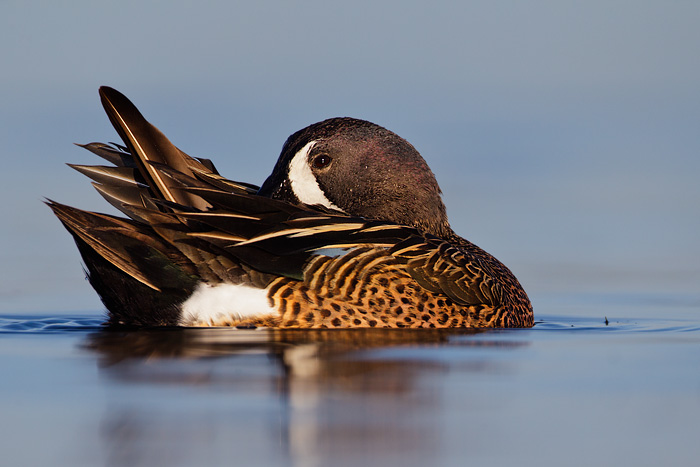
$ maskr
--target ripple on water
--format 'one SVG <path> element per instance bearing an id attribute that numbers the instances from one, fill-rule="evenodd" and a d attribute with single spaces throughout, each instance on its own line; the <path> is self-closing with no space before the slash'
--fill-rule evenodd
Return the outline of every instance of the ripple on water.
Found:
<path id="1" fill-rule="evenodd" d="M 598 319 L 580 317 L 547 315 L 538 317 L 534 329 L 538 331 L 554 331 L 584 333 L 619 333 L 626 334 L 649 333 L 692 333 L 700 331 L 700 326 L 697 321 L 667 318 L 663 319 L 637 318 L 625 318 L 605 317 Z"/>
<path id="2" fill-rule="evenodd" d="M 697 321 L 666 319 L 623 319 L 609 318 L 595 319 L 584 317 L 540 315 L 536 321 L 533 331 L 538 332 L 549 332 L 553 331 L 583 333 L 622 333 L 626 334 L 645 333 L 695 333 L 700 332 L 700 326 Z M 104 319 L 100 316 L 72 316 L 6 315 L 0 317 L 0 334 L 17 333 L 59 333 L 97 331 L 104 330 Z"/>
<path id="3" fill-rule="evenodd" d="M 101 329 L 104 321 L 101 317 L 79 316 L 0 316 L 0 333 L 57 333 L 93 331 Z"/>

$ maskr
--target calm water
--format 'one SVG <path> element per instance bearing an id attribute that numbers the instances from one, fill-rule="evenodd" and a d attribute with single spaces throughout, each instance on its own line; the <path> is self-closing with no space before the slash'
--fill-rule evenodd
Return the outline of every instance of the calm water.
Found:
<path id="1" fill-rule="evenodd" d="M 539 306 L 549 313 L 539 314 L 534 329 L 478 332 L 342 331 L 290 331 L 210 329 L 169 329 L 120 332 L 103 330 L 99 314 L 70 316 L 0 316 L 0 450 L 4 465 L 140 466 L 181 465 L 417 466 L 428 465 L 698 465 L 700 445 L 700 297 L 658 297 L 554 298 Z"/>

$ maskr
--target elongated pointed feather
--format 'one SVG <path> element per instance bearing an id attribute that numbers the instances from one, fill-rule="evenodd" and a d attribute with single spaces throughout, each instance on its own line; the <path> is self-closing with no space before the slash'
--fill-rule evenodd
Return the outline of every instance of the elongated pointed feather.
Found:
<path id="1" fill-rule="evenodd" d="M 156 291 L 160 291 L 159 287 L 146 277 L 135 267 L 129 254 L 123 249 L 123 242 L 115 242 L 110 232 L 115 231 L 124 234 L 138 236 L 138 230 L 130 230 L 123 222 L 109 216 L 90 213 L 49 201 L 47 203 L 68 230 L 81 239 L 101 256 L 128 275 Z M 144 240 L 148 239 L 148 235 L 141 235 Z"/>
<path id="2" fill-rule="evenodd" d="M 142 188 L 115 186 L 109 186 L 93 183 L 94 188 L 113 206 L 125 214 L 132 219 L 142 222 L 147 223 L 145 219 L 139 216 L 133 208 L 135 206 L 153 209 L 158 209 L 149 196 L 147 189 Z"/>
<path id="3" fill-rule="evenodd" d="M 125 149 L 120 146 L 114 145 L 114 146 L 102 143 L 94 142 L 93 143 L 83 144 L 75 144 L 78 146 L 84 148 L 108 161 L 118 167 L 128 167 L 135 168 L 137 167 L 132 156 Z"/>
<path id="4" fill-rule="evenodd" d="M 186 205 L 190 205 L 203 209 L 207 207 L 199 198 L 190 196 L 188 193 L 171 190 L 171 182 L 158 170 L 148 162 L 154 162 L 167 165 L 189 176 L 195 175 L 190 169 L 184 154 L 177 148 L 154 126 L 149 123 L 132 103 L 123 95 L 114 89 L 106 87 L 100 87 L 100 95 L 104 108 L 115 128 L 122 138 L 156 197 Z"/>
<path id="5" fill-rule="evenodd" d="M 134 168 L 124 167 L 95 166 L 87 165 L 67 164 L 72 168 L 95 181 L 101 184 L 113 186 L 118 186 L 146 188 L 149 186 L 137 180 L 138 174 Z"/>
<path id="6" fill-rule="evenodd" d="M 198 178 L 215 187 L 225 191 L 253 194 L 257 193 L 260 188 L 256 185 L 248 183 L 229 180 L 215 173 L 194 172 Z"/>

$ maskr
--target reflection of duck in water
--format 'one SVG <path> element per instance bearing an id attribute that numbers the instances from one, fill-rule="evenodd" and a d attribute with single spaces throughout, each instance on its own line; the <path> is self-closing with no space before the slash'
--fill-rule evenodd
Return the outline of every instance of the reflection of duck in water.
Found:
<path id="1" fill-rule="evenodd" d="M 283 371 L 285 378 L 312 377 L 322 380 L 330 380 L 337 377 L 343 378 L 361 373 L 377 372 L 385 379 L 389 368 L 402 368 L 399 373 L 403 374 L 426 368 L 446 368 L 445 355 L 449 358 L 454 354 L 437 353 L 435 362 L 424 351 L 416 359 L 417 353 L 396 352 L 379 359 L 378 352 L 400 348 L 405 349 L 514 349 L 522 347 L 526 343 L 507 339 L 474 339 L 487 330 L 476 329 L 341 329 L 337 330 L 291 329 L 159 328 L 140 329 L 108 328 L 89 336 L 83 346 L 101 355 L 101 366 L 115 376 L 130 374 L 129 380 L 142 379 L 146 382 L 157 383 L 159 360 L 165 372 L 180 369 L 197 371 L 203 367 L 202 360 L 233 357 L 232 362 L 237 362 L 236 378 L 241 379 L 239 373 L 247 366 L 255 368 L 246 358 L 263 355 L 270 357 L 276 368 Z M 490 364 L 483 360 L 483 355 L 477 353 L 472 371 L 488 370 Z M 187 383 L 188 377 L 178 380 L 171 377 L 161 382 Z M 463 357 L 459 357 L 459 367 L 464 370 L 466 362 Z M 202 378 L 195 375 L 194 381 L 201 382 Z M 171 367 L 166 362 L 180 362 Z M 139 376 L 141 367 L 148 369 Z"/>
<path id="2" fill-rule="evenodd" d="M 100 88 L 103 105 L 127 147 L 112 147 L 95 143 L 85 146 L 117 167 L 74 166 L 95 180 L 98 191 L 130 219 L 86 212 L 52 202 L 48 203 L 75 239 L 92 282 L 110 313 L 110 323 L 134 325 L 321 327 L 516 327 L 533 325 L 532 308 L 525 292 L 510 271 L 492 256 L 456 234 L 450 229 L 436 180 L 422 157 L 410 144 L 388 130 L 368 122 L 347 118 L 330 119 L 310 126 L 290 136 L 275 167 L 261 188 L 223 179 L 208 160 L 194 160 L 175 147 L 156 128 L 149 124 L 127 98 L 111 88 Z"/>
<path id="3" fill-rule="evenodd" d="M 330 330 L 318 329 L 261 329 L 189 328 L 184 329 L 172 327 L 143 329 L 111 328 L 90 335 L 85 347 L 101 354 L 107 366 L 129 360 L 146 360 L 167 358 L 190 359 L 235 356 L 243 354 L 260 353 L 271 355 L 283 355 L 287 350 L 311 346 L 319 349 L 326 358 L 354 351 L 382 348 L 426 346 L 431 347 L 448 345 L 453 346 L 498 346 L 511 345 L 500 341 L 473 341 L 466 338 L 485 331 L 478 329 L 450 329 L 418 330 L 374 329 L 370 328 Z M 450 340 L 460 339 L 457 343 Z M 294 350 L 295 355 L 301 353 Z"/>
<path id="4" fill-rule="evenodd" d="M 356 465 L 357 456 L 378 459 L 405 460 L 402 465 L 426 465 L 444 443 L 441 420 L 457 408 L 450 398 L 455 392 L 479 406 L 481 385 L 471 385 L 483 373 L 503 374 L 511 368 L 510 359 L 501 358 L 502 353 L 519 349 L 528 343 L 513 335 L 466 329 L 348 329 L 312 330 L 284 329 L 164 328 L 129 330 L 106 328 L 90 335 L 85 345 L 100 356 L 100 374 L 105 380 L 107 405 L 100 431 L 109 452 L 122 461 L 110 465 L 159 465 L 165 455 L 180 462 L 199 453 L 211 465 L 211 458 L 223 442 L 226 447 L 222 452 L 235 453 L 237 465 Z"/>

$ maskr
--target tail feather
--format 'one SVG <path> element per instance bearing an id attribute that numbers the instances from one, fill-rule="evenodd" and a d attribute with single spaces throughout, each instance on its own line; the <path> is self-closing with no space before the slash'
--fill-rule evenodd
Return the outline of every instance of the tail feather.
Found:
<path id="1" fill-rule="evenodd" d="M 50 200 L 46 202 L 74 238 L 85 264 L 89 280 L 110 312 L 110 324 L 162 325 L 176 325 L 179 317 L 179 305 L 191 295 L 198 282 L 197 271 L 193 264 L 176 249 L 159 240 L 149 228 L 136 222 L 111 216 L 83 211 Z"/>

